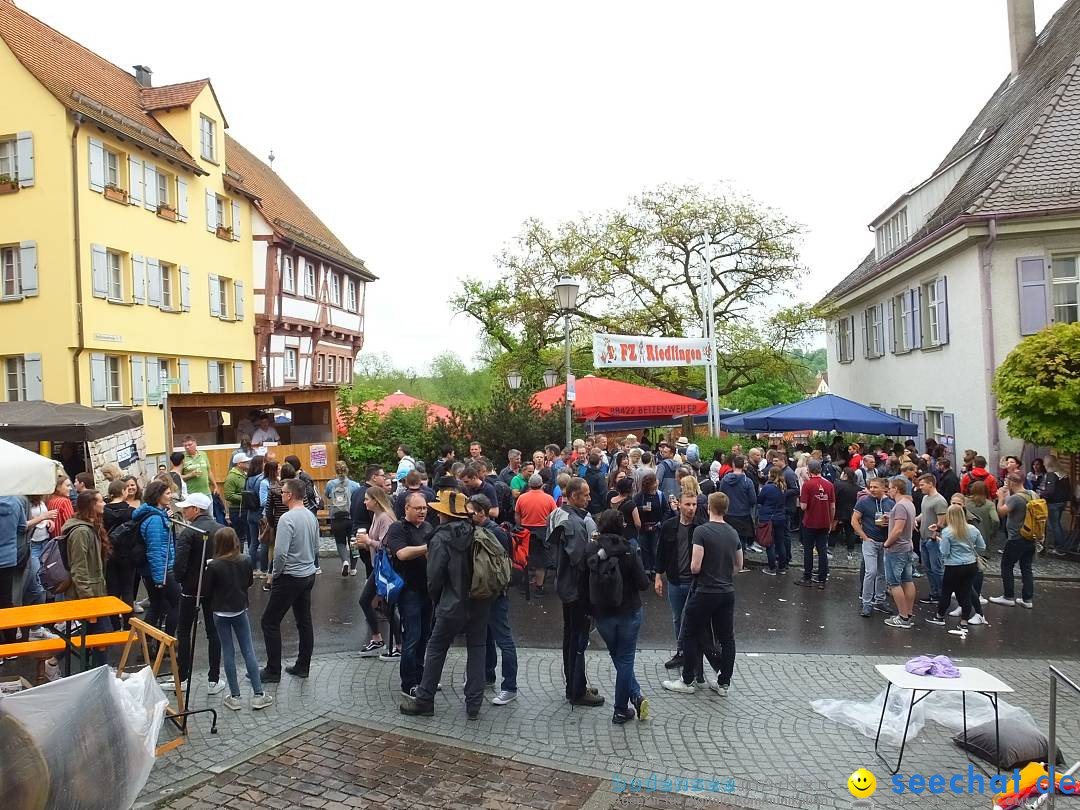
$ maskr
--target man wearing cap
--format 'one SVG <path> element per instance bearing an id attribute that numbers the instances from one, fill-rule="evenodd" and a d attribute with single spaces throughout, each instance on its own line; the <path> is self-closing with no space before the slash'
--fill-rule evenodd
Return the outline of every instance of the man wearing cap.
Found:
<path id="1" fill-rule="evenodd" d="M 465 698 L 467 715 L 470 720 L 477 720 L 484 695 L 488 621 L 491 599 L 475 600 L 469 598 L 472 578 L 471 552 L 473 539 L 473 531 L 466 506 L 467 496 L 457 491 L 443 489 L 429 507 L 440 514 L 440 525 L 430 537 L 427 546 L 427 581 L 429 597 L 434 605 L 434 622 L 427 646 L 420 683 L 413 694 L 403 696 L 399 709 L 403 715 L 434 716 L 433 700 L 440 680 L 448 651 L 458 633 L 465 633 L 467 652 Z"/>
<path id="2" fill-rule="evenodd" d="M 229 523 L 237 533 L 241 549 L 246 548 L 248 536 L 246 515 L 242 515 L 242 493 L 245 487 L 249 465 L 251 457 L 245 453 L 239 451 L 234 457 L 232 467 L 227 474 L 223 486 L 226 505 L 229 517 Z"/>
<path id="3" fill-rule="evenodd" d="M 181 681 L 186 681 L 190 674 L 194 653 L 191 636 L 198 608 L 202 609 L 209 654 L 208 694 L 213 695 L 223 691 L 226 685 L 219 680 L 220 670 L 220 645 L 209 600 L 200 594 L 200 581 L 207 562 L 213 558 L 214 550 L 213 536 L 222 526 L 211 517 L 213 506 L 209 495 L 197 492 L 188 494 L 187 499 L 175 504 L 189 528 L 185 528 L 176 535 L 174 575 L 181 588 L 177 634 Z"/>
<path id="4" fill-rule="evenodd" d="M 515 504 L 516 522 L 530 533 L 528 566 L 532 577 L 532 584 L 538 594 L 543 594 L 546 571 L 549 564 L 547 548 L 547 522 L 550 514 L 558 508 L 552 496 L 543 490 L 543 479 L 539 473 L 533 473 L 528 480 L 528 490 L 520 495 Z"/>

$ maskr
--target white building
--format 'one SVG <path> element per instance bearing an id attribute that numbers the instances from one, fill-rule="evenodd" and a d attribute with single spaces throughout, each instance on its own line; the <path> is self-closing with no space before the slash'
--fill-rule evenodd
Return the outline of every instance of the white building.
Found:
<path id="1" fill-rule="evenodd" d="M 914 420 L 922 427 L 922 437 L 954 442 L 958 452 L 971 447 L 995 460 L 1003 452 L 1018 451 L 1023 443 L 1010 437 L 997 413 L 992 387 L 994 372 L 1020 340 L 1054 322 L 1077 322 L 1080 276 L 1080 0 L 1067 0 L 1036 39 L 1032 0 L 1007 0 L 1013 69 L 955 145 L 924 182 L 906 192 L 871 222 L 876 245 L 863 262 L 825 297 L 838 311 L 827 326 L 828 378 L 832 392 Z"/>

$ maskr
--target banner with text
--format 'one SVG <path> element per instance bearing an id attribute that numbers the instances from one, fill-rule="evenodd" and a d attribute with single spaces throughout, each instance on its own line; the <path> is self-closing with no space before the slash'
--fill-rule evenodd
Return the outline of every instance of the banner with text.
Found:
<path id="1" fill-rule="evenodd" d="M 594 364 L 596 368 L 613 367 L 658 367 L 681 366 L 703 366 L 712 363 L 708 339 L 699 338 L 642 337 L 594 333 Z"/>

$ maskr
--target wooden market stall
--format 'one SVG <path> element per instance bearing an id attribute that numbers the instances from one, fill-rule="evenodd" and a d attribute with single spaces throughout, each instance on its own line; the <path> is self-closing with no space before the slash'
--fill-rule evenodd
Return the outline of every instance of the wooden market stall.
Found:
<path id="1" fill-rule="evenodd" d="M 169 415 L 169 446 L 180 451 L 185 435 L 191 435 L 208 455 L 215 479 L 220 482 L 224 480 L 232 454 L 238 446 L 238 426 L 254 412 L 271 413 L 281 442 L 266 445 L 280 463 L 290 454 L 298 457 L 304 470 L 313 477 L 321 494 L 327 481 L 333 477 L 337 460 L 336 407 L 336 388 L 317 388 L 302 390 L 209 394 L 169 394 L 167 400 Z"/>

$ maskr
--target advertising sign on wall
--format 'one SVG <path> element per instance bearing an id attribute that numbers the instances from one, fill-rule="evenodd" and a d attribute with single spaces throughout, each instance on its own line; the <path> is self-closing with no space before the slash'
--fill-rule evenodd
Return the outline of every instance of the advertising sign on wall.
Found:
<path id="1" fill-rule="evenodd" d="M 594 333 L 594 364 L 596 368 L 635 367 L 704 366 L 712 362 L 708 340 L 703 338 L 642 337 Z"/>

